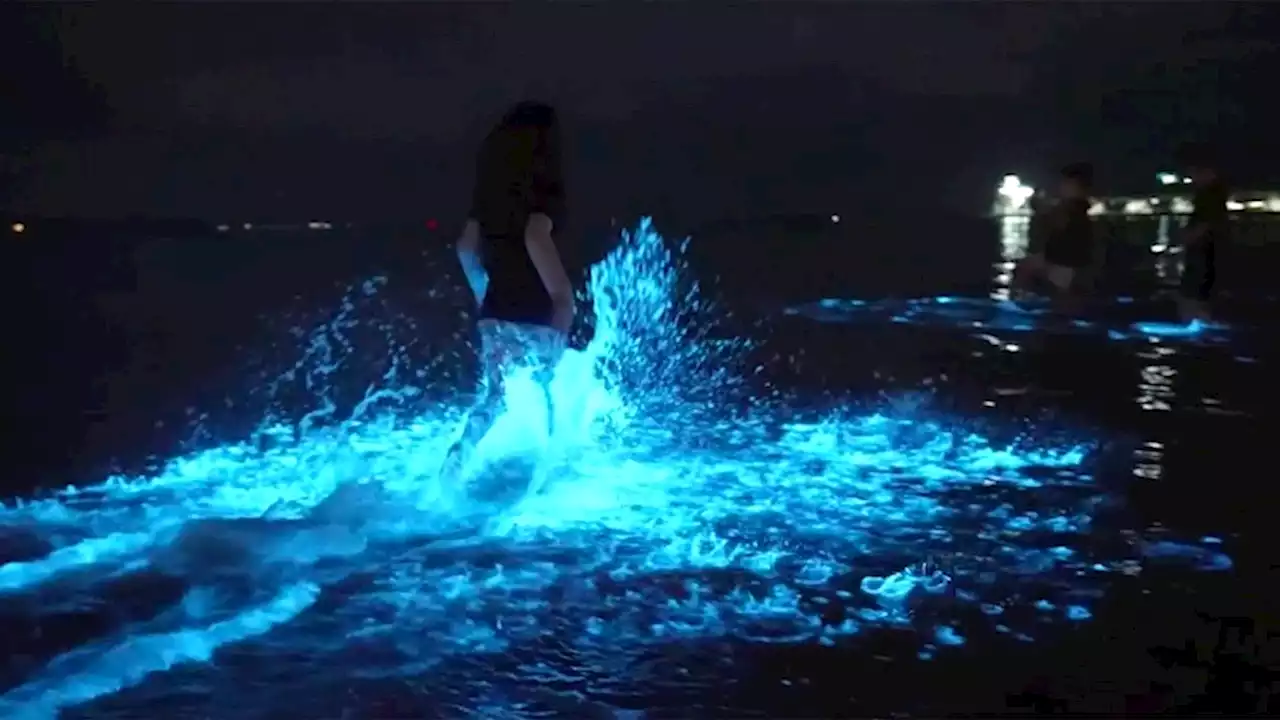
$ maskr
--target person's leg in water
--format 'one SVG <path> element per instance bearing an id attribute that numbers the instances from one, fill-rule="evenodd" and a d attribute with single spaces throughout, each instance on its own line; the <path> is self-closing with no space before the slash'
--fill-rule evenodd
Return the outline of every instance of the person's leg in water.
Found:
<path id="1" fill-rule="evenodd" d="M 1216 267 L 1214 249 L 1212 245 L 1207 244 L 1193 249 L 1186 256 L 1179 295 L 1179 315 L 1184 322 L 1209 322 L 1211 318 L 1209 304 L 1216 278 Z"/>
<path id="2" fill-rule="evenodd" d="M 479 322 L 481 340 L 481 386 L 479 396 L 466 418 L 460 435 L 447 452 L 442 473 L 456 478 L 471 461 L 475 449 L 501 414 L 505 404 L 505 387 L 504 378 L 511 360 L 512 333 L 505 326 L 509 324 L 487 319 Z"/>
<path id="3" fill-rule="evenodd" d="M 555 369 L 563 352 L 563 342 L 555 332 L 547 328 L 493 320 L 480 321 L 482 370 L 482 386 L 479 398 L 466 419 L 460 436 L 450 448 L 445 460 L 445 471 L 456 475 L 469 464 L 475 449 L 491 429 L 505 408 L 505 377 L 512 371 L 523 366 L 532 366 L 535 380 L 543 393 L 549 437 L 554 431 L 555 411 L 550 385 Z"/>
<path id="4" fill-rule="evenodd" d="M 551 385 L 557 368 L 565 350 L 565 339 L 559 332 L 547 327 L 533 327 L 528 329 L 529 361 L 534 364 L 534 378 L 542 392 L 545 404 L 547 439 L 547 452 L 538 464 L 527 492 L 531 496 L 537 494 L 545 484 L 549 467 L 556 459 L 554 454 L 558 448 L 556 434 L 556 408 Z"/>
<path id="5" fill-rule="evenodd" d="M 492 427 L 504 408 L 506 378 L 512 370 L 530 365 L 544 400 L 547 421 L 548 445 L 554 446 L 552 435 L 555 431 L 555 412 L 551 383 L 565 344 L 557 331 L 547 328 L 494 321 L 483 321 L 482 334 L 486 368 L 485 385 L 479 401 L 465 423 L 461 436 L 450 450 L 446 463 L 446 471 L 458 476 L 470 460 L 475 448 Z M 544 457 L 535 467 L 522 496 L 526 498 L 537 495 L 547 482 L 549 464 Z M 514 521 L 512 513 L 502 512 L 490 518 L 484 525 L 485 532 L 502 534 L 509 530 Z"/>
<path id="6" fill-rule="evenodd" d="M 553 328 L 537 326 L 530 328 L 530 346 L 534 348 L 532 360 L 535 364 L 535 377 L 544 394 L 546 404 L 548 436 L 553 435 L 555 427 L 554 406 L 551 384 L 556 370 L 566 350 L 566 338 Z"/>

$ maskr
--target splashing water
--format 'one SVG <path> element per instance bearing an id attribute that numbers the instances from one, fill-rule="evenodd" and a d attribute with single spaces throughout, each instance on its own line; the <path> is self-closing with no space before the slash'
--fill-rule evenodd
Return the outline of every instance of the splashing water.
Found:
<path id="1" fill-rule="evenodd" d="M 348 333 L 373 324 L 349 297 L 335 319 L 302 338 L 305 357 L 267 388 L 277 406 L 251 438 L 190 453 L 143 477 L 119 477 L 0 507 L 6 551 L 0 577 L 5 635 L 12 640 L 0 715 L 39 718 L 88 702 L 130 713 L 183 689 L 201 715 L 243 717 L 247 706 L 263 714 L 334 717 L 352 680 L 408 684 L 458 715 L 524 717 L 570 679 L 574 697 L 657 681 L 636 657 L 676 641 L 832 644 L 878 625 L 916 630 L 924 658 L 965 641 L 965 624 L 978 617 L 988 631 L 1027 641 L 1051 618 L 1080 622 L 1111 571 L 1129 571 L 1142 548 L 1107 559 L 1083 542 L 1102 495 L 1085 468 L 1086 445 L 1047 446 L 1028 436 L 1005 446 L 903 403 L 880 412 L 804 418 L 802 408 L 732 403 L 748 390 L 738 370 L 747 342 L 713 338 L 714 310 L 680 274 L 682 246 L 671 249 L 646 220 L 590 273 L 585 300 L 595 308 L 595 336 L 584 350 L 568 352 L 554 379 L 556 437 L 546 438 L 539 391 L 527 375 L 508 383 L 507 411 L 478 450 L 484 469 L 463 486 L 437 483 L 437 468 L 467 406 L 464 392 L 434 403 L 398 377 L 408 369 L 392 344 L 382 384 L 365 393 L 342 422 L 330 388 L 355 351 Z M 287 422 L 286 387 L 302 387 L 317 400 L 297 421 Z M 1226 558 L 1204 550 L 1200 564 L 1226 568 Z M 216 678 L 227 674 L 245 679 L 223 694 Z M 370 281 L 355 296 L 375 297 L 382 281 Z M 532 476 L 546 479 L 529 494 Z"/>

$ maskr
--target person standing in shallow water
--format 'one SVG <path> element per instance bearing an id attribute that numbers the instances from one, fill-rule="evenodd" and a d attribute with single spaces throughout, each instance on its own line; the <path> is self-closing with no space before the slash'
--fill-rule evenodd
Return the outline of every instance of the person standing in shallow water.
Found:
<path id="1" fill-rule="evenodd" d="M 1205 149 L 1199 146 L 1187 145 L 1179 151 L 1179 161 L 1193 185 L 1194 193 L 1192 214 L 1181 236 L 1184 263 L 1179 291 L 1179 314 L 1185 322 L 1210 320 L 1209 306 L 1216 280 L 1217 248 L 1225 241 L 1229 231 L 1229 217 L 1227 206 L 1229 191 Z"/>
<path id="2" fill-rule="evenodd" d="M 566 208 L 557 114 L 551 106 L 536 102 L 522 102 L 510 109 L 485 138 L 478 153 L 470 212 L 456 250 L 478 306 L 482 372 L 480 396 L 464 423 L 461 434 L 448 451 L 442 473 L 456 476 L 466 467 L 476 446 L 491 428 L 504 406 L 504 380 L 514 369 L 531 368 L 545 395 L 548 424 L 554 419 L 549 383 L 562 354 L 575 314 L 573 291 L 552 234 L 563 227 Z"/>
<path id="3" fill-rule="evenodd" d="M 1062 169 L 1058 200 L 1051 208 L 1038 208 L 1033 220 L 1031 251 L 1017 269 L 1015 276 L 1016 290 L 1023 291 L 1041 280 L 1052 288 L 1055 305 L 1068 312 L 1076 310 L 1080 295 L 1091 284 L 1096 266 L 1096 253 L 1092 222 L 1089 212 L 1093 187 L 1093 169 L 1088 163 L 1074 163 Z"/>

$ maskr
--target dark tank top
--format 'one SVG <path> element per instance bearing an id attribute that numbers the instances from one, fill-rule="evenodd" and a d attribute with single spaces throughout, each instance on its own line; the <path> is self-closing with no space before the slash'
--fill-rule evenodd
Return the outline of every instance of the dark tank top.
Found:
<path id="1" fill-rule="evenodd" d="M 488 288 L 480 310 L 480 318 L 537 325 L 549 325 L 552 319 L 553 303 L 526 247 L 525 230 L 530 214 L 543 213 L 552 219 L 554 231 L 560 232 L 565 214 L 564 194 L 557 162 L 531 162 L 530 136 L 495 133 L 486 139 L 478 158 L 470 217 L 479 223 L 483 237 L 482 261 L 489 277 Z"/>

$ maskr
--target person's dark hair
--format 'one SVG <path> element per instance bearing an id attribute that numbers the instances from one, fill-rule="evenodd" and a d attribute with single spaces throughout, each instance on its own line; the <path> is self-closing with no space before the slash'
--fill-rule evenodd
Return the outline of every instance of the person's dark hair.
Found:
<path id="1" fill-rule="evenodd" d="M 482 206 L 485 200 L 505 195 L 509 188 L 521 187 L 533 197 L 544 199 L 548 207 L 544 209 L 558 226 L 562 221 L 564 195 L 559 124 L 556 110 L 548 104 L 534 101 L 524 101 L 512 106 L 486 136 L 479 153 L 476 197 L 472 206 Z"/>
<path id="2" fill-rule="evenodd" d="M 554 129 L 557 124 L 556 111 L 549 105 L 535 101 L 521 101 L 508 110 L 499 126 L 512 129 L 519 128 L 527 128 L 541 130 L 547 130 Z"/>
<path id="3" fill-rule="evenodd" d="M 1068 179 L 1077 182 L 1086 189 L 1092 188 L 1094 179 L 1094 172 L 1092 164 L 1085 162 L 1078 162 L 1069 164 L 1062 168 L 1061 175 L 1064 179 Z"/>
<path id="4" fill-rule="evenodd" d="M 501 154 L 510 171 L 518 173 L 531 173 L 558 188 L 561 183 L 560 141 L 557 113 L 549 104 L 533 101 L 523 101 L 510 108 L 489 135 L 485 145 L 501 147 Z"/>

